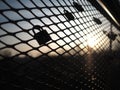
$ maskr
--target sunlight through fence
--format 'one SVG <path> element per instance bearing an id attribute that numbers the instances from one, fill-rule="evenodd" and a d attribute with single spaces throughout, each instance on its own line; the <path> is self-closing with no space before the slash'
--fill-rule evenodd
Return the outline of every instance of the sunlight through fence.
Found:
<path id="1" fill-rule="evenodd" d="M 109 90 L 110 87 L 105 79 L 107 70 L 108 70 L 109 66 L 106 66 L 108 63 L 105 58 L 101 57 L 107 52 L 105 51 L 109 49 L 109 38 L 102 32 L 106 31 L 109 32 L 111 23 L 87 0 L 1 0 L 0 3 L 0 67 L 1 77 L 0 84 L 5 88 L 9 87 L 12 88 L 17 88 L 35 90 L 41 88 L 47 90 L 52 88 L 61 90 L 65 89 L 94 90 Z M 116 50 L 119 46 L 116 40 L 112 43 L 113 47 L 112 50 Z M 113 30 L 117 35 L 119 32 L 113 24 Z M 116 38 L 119 40 L 119 37 Z"/>

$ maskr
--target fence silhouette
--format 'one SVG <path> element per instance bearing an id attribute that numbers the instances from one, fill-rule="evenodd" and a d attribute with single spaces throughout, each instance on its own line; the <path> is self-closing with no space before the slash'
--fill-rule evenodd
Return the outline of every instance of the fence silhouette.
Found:
<path id="1" fill-rule="evenodd" d="M 34 90 L 39 90 L 37 89 L 46 90 L 64 90 L 68 89 L 79 90 L 111 90 L 111 86 L 108 78 L 111 67 L 113 60 L 113 56 L 119 58 L 119 55 L 115 53 L 111 55 L 109 51 L 109 39 L 104 32 L 105 31 L 109 32 L 111 27 L 111 22 L 92 5 L 90 1 L 84 0 L 26 0 L 1 0 L 0 3 L 0 80 L 0 87 L 5 89 L 9 88 L 11 89 Z M 112 44 L 112 48 L 113 52 L 119 48 L 119 44 L 117 40 L 119 41 L 119 35 L 115 39 Z M 112 24 L 113 33 L 119 34 L 119 30 Z M 37 34 L 38 33 L 38 36 L 34 36 Z M 48 41 L 46 39 L 49 37 Z M 41 35 L 39 32 L 42 32 Z"/>

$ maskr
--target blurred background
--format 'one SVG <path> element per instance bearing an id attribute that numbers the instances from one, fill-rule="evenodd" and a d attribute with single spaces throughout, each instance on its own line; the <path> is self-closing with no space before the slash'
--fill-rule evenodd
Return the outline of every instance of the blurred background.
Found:
<path id="1" fill-rule="evenodd" d="M 63 90 L 67 89 L 80 90 L 119 90 L 120 77 L 120 16 L 120 9 L 119 11 L 120 4 L 120 0 L 57 0 L 0 0 L 0 86 L 4 90 L 9 88 L 13 89 L 32 90 L 39 90 L 37 89 L 46 90 Z"/>

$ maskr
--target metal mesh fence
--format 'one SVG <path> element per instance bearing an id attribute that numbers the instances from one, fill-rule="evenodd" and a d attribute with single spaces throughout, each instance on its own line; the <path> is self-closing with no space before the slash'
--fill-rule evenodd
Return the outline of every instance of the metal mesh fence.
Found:
<path id="1" fill-rule="evenodd" d="M 105 31 L 109 32 L 111 23 L 93 6 L 92 6 L 90 2 L 86 0 L 1 0 L 0 3 L 0 79 L 0 83 L 1 87 L 5 89 L 9 87 L 9 88 L 13 89 L 38 90 L 38 89 L 43 90 L 49 90 L 57 89 L 64 90 L 68 89 L 91 90 L 111 90 L 109 84 L 106 79 L 107 74 L 105 73 L 109 70 L 111 63 L 110 59 L 108 62 L 110 58 L 103 56 L 109 48 L 109 38 L 102 32 Z M 51 40 L 42 45 L 38 43 L 36 39 L 34 38 L 35 34 L 33 31 L 34 26 L 39 25 L 42 30 L 46 30 L 51 38 Z M 82 11 L 78 10 L 74 5 L 73 2 L 77 4 L 82 7 Z M 117 49 L 118 44 L 115 40 L 112 45 L 113 45 L 113 49 Z M 116 28 L 112 24 L 114 33 L 119 33 Z M 69 18 L 71 14 L 75 18 L 71 20 Z M 39 30 L 35 30 L 36 33 L 40 32 Z M 97 18 L 98 22 L 94 19 Z M 68 11 L 66 14 L 65 10 Z"/>

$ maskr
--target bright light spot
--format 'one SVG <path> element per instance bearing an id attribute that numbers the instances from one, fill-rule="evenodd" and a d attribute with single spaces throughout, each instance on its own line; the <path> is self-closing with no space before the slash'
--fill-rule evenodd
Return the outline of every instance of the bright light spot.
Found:
<path id="1" fill-rule="evenodd" d="M 87 39 L 88 46 L 92 48 L 94 48 L 94 47 L 96 43 L 96 41 L 94 37 L 90 37 L 90 35 Z"/>

